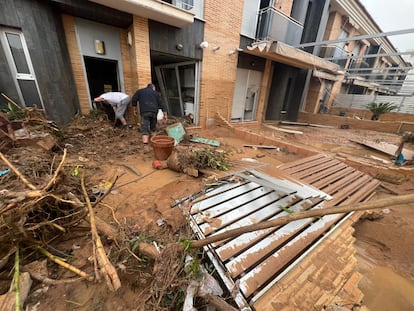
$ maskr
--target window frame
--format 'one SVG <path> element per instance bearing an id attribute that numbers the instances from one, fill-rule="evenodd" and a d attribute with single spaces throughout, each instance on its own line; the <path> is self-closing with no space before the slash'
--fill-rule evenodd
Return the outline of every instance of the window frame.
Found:
<path id="1" fill-rule="evenodd" d="M 33 81 L 38 97 L 41 107 L 38 107 L 44 109 L 43 101 L 41 95 L 33 66 L 27 45 L 23 34 L 21 30 L 14 29 L 12 28 L 0 27 L 0 42 L 3 47 L 8 65 L 19 97 L 20 103 L 23 107 L 32 106 L 25 102 L 23 91 L 20 86 L 19 81 Z M 11 34 L 16 35 L 19 37 L 23 52 L 24 57 L 28 68 L 30 73 L 22 73 L 18 72 L 18 68 L 15 61 L 7 36 L 7 34 Z"/>

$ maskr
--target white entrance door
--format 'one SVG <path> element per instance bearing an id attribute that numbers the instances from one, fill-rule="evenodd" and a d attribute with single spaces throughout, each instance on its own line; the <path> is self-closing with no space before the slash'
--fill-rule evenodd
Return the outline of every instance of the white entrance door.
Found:
<path id="1" fill-rule="evenodd" d="M 4 29 L 0 29 L 0 39 L 5 51 L 6 58 L 10 68 L 19 97 L 20 105 L 25 106 L 43 108 L 43 105 L 38 86 L 33 68 L 30 57 L 24 37 L 20 31 L 12 29 Z"/>
<path id="2" fill-rule="evenodd" d="M 262 76 L 262 72 L 258 71 L 251 70 L 239 68 L 238 67 L 237 72 L 235 90 L 233 98 L 232 114 L 231 121 L 252 121 L 256 119 L 257 103 L 259 97 L 259 93 Z"/>

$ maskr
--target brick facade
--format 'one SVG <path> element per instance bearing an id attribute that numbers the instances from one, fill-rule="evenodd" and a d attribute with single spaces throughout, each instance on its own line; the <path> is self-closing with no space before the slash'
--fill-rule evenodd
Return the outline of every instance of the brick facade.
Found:
<path id="1" fill-rule="evenodd" d="M 133 84 L 133 91 L 140 88 L 144 87 L 151 82 L 151 66 L 150 51 L 149 34 L 149 30 L 148 19 L 137 16 L 134 16 L 133 25 L 133 34 L 132 32 L 133 42 L 131 56 L 131 63 L 132 71 L 131 73 L 133 76 L 132 80 Z"/>
<path id="2" fill-rule="evenodd" d="M 85 78 L 83 67 L 82 56 L 81 56 L 76 35 L 74 17 L 67 15 L 62 15 L 62 19 L 65 35 L 67 45 L 74 79 L 76 87 L 76 95 L 77 93 L 80 109 L 82 114 L 87 114 L 90 110 L 90 101 L 87 88 L 87 82 Z"/>
<path id="3" fill-rule="evenodd" d="M 204 33 L 204 40 L 209 43 L 209 47 L 203 51 L 203 59 L 201 76 L 200 109 L 199 119 L 200 121 L 200 126 L 205 127 L 209 120 L 213 120 L 217 112 L 229 119 L 231 116 L 237 67 L 237 53 L 229 56 L 229 51 L 235 50 L 239 45 L 243 6 L 243 1 L 207 1 L 204 10 L 204 17 L 206 21 Z M 221 47 L 214 52 L 214 47 Z"/>
<path id="4" fill-rule="evenodd" d="M 150 55 L 149 36 L 148 19 L 136 16 L 134 16 L 134 21 L 132 26 L 127 29 L 119 29 L 120 35 L 122 66 L 121 74 L 123 75 L 124 85 L 126 93 L 132 95 L 137 89 L 145 86 L 151 82 L 151 64 Z M 91 108 L 91 104 L 88 93 L 87 84 L 85 76 L 82 58 L 76 35 L 75 24 L 75 17 L 64 14 L 62 17 L 64 28 L 66 41 L 71 62 L 71 65 L 76 86 L 76 90 L 82 115 L 90 112 Z M 131 108 L 127 112 L 127 117 L 133 118 Z M 128 42 L 128 34 L 130 31 L 132 40 L 131 45 Z"/>

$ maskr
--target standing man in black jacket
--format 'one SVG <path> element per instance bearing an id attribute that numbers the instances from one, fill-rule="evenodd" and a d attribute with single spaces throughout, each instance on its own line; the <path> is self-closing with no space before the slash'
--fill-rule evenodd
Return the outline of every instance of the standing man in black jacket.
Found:
<path id="1" fill-rule="evenodd" d="M 155 85 L 151 83 L 145 88 L 143 88 L 136 91 L 132 98 L 132 105 L 134 108 L 134 113 L 137 114 L 137 105 L 139 102 L 139 109 L 141 117 L 141 126 L 142 140 L 145 146 L 148 144 L 150 133 L 156 131 L 157 119 L 157 113 L 160 108 L 163 112 L 165 120 L 167 117 L 165 106 L 160 95 L 155 89 Z"/>

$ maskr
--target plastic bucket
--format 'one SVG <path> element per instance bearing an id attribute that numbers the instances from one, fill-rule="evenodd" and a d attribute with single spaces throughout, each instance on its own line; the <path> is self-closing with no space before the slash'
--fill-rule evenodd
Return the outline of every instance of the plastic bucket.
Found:
<path id="1" fill-rule="evenodd" d="M 175 143 L 175 139 L 171 137 L 162 135 L 158 136 L 155 136 L 151 138 L 152 148 L 153 146 L 154 155 L 155 159 L 160 160 L 167 160 L 168 158 L 171 154 Z"/>

